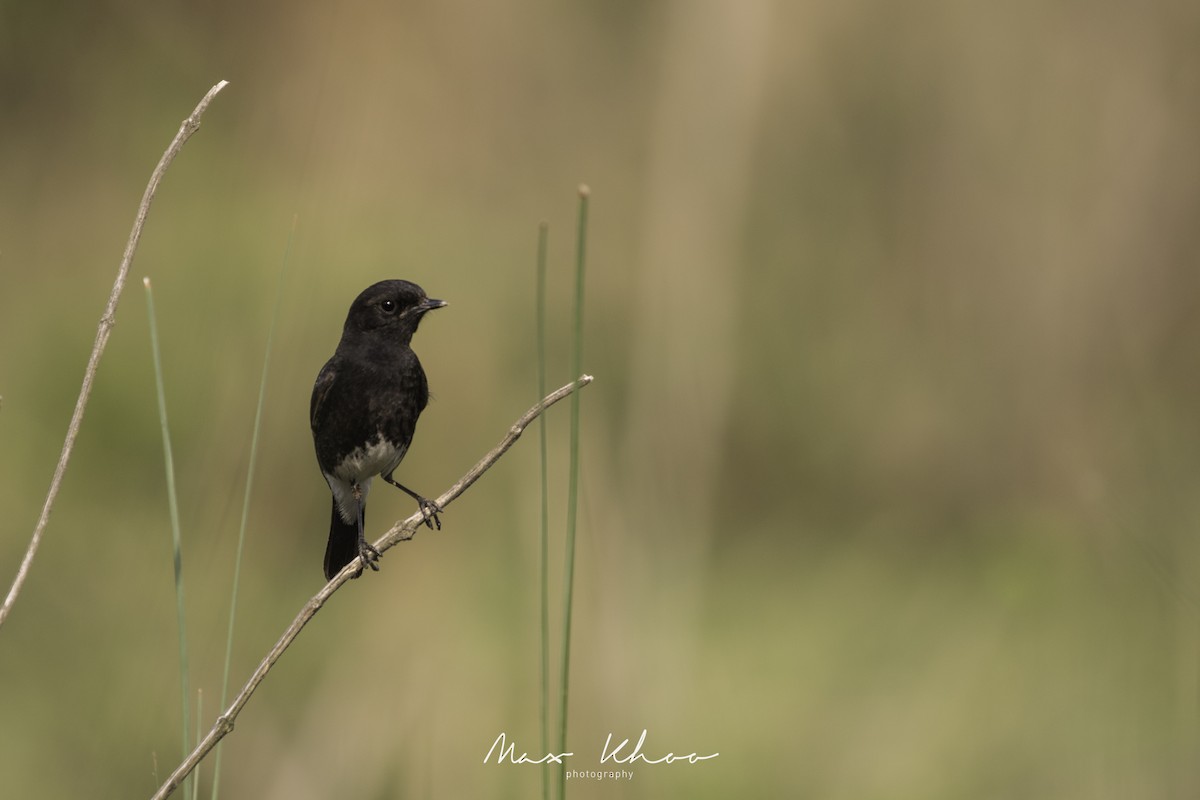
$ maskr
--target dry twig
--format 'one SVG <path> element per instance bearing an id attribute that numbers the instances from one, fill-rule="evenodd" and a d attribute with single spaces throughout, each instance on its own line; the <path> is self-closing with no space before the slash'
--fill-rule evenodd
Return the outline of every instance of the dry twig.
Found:
<path id="1" fill-rule="evenodd" d="M 236 718 L 276 662 L 291 644 L 303 628 L 339 588 L 358 573 L 364 565 L 356 557 L 307 602 L 280 638 L 263 659 L 246 684 L 196 747 L 174 771 L 153 796 L 152 800 L 161 800 L 169 796 L 198 765 L 223 737 L 232 731 Z M 456 499 L 492 466 L 516 441 L 528 426 L 550 406 L 590 383 L 594 379 L 585 373 L 575 381 L 552 392 L 531 408 L 513 424 L 504 438 L 461 478 L 435 501 L 443 508 Z M 381 554 L 398 543 L 412 539 L 424 520 L 422 512 L 418 511 L 406 519 L 395 523 L 374 545 Z"/>
<path id="2" fill-rule="evenodd" d="M 115 322 L 115 311 L 131 265 L 153 197 L 166 170 L 192 134 L 199 128 L 201 117 L 215 96 L 227 85 L 227 81 L 221 81 L 210 89 L 191 114 L 182 123 L 180 129 L 155 168 L 143 195 L 119 268 L 108 302 L 99 323 L 97 334 L 63 446 L 42 510 L 26 552 L 13 583 L 0 609 L 0 626 L 4 623 L 26 579 L 46 526 L 68 464 L 90 394 L 99 362 Z"/>

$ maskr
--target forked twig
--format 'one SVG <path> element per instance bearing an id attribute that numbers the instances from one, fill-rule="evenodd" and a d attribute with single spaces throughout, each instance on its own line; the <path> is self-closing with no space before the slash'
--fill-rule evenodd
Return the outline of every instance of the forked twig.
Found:
<path id="1" fill-rule="evenodd" d="M 263 659 L 242 689 L 195 748 L 174 771 L 153 796 L 151 800 L 162 800 L 172 793 L 224 736 L 233 730 L 236 718 L 276 662 L 291 644 L 303 628 L 339 588 L 358 573 L 365 565 L 356 557 L 306 603 L 280 638 Z M 549 407 L 591 382 L 592 376 L 584 374 L 575 381 L 552 392 L 521 416 L 510 428 L 504 438 L 461 478 L 435 501 L 443 508 L 456 499 L 488 470 L 516 441 L 528 426 Z M 408 518 L 394 524 L 373 546 L 382 553 L 400 542 L 412 539 L 425 518 L 423 512 L 419 510 Z"/>
<path id="2" fill-rule="evenodd" d="M 189 116 L 182 123 L 178 132 L 156 166 L 143 195 L 119 268 L 109 299 L 100 320 L 94 345 L 86 367 L 82 385 L 48 492 L 29 545 L 10 589 L 0 609 L 0 626 L 4 623 L 26 579 L 46 526 L 68 464 L 90 394 L 99 362 L 115 322 L 115 313 L 145 222 L 152 200 L 165 172 L 188 139 L 200 126 L 201 117 L 213 99 L 228 83 L 222 80 L 211 88 Z"/>

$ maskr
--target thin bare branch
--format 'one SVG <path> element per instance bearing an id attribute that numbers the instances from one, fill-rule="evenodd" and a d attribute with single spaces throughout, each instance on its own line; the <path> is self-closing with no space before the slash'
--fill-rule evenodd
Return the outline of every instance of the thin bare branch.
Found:
<path id="1" fill-rule="evenodd" d="M 338 589 L 360 571 L 363 566 L 360 558 L 355 558 L 306 603 L 276 643 L 262 660 L 248 681 L 197 746 L 174 771 L 153 796 L 151 800 L 162 800 L 172 793 L 224 736 L 232 731 L 237 717 L 275 663 L 292 643 L 304 627 Z M 552 405 L 593 381 L 592 376 L 586 374 L 548 395 L 519 418 L 510 428 L 505 437 L 459 480 L 437 498 L 438 505 L 445 508 L 480 478 L 520 437 L 528 425 Z M 395 523 L 374 545 L 381 553 L 400 542 L 412 539 L 425 518 L 419 510 L 406 519 Z"/>
<path id="2" fill-rule="evenodd" d="M 46 526 L 69 461 L 90 394 L 99 362 L 115 322 L 115 313 L 154 195 L 165 172 L 188 139 L 200 126 L 201 117 L 215 96 L 227 85 L 227 81 L 221 81 L 210 89 L 191 114 L 183 121 L 177 134 L 161 158 L 152 174 L 141 201 L 119 268 L 109 299 L 100 320 L 94 344 L 59 459 L 40 515 L 27 550 L 11 587 L 0 609 L 0 626 L 4 623 L 26 579 Z"/>

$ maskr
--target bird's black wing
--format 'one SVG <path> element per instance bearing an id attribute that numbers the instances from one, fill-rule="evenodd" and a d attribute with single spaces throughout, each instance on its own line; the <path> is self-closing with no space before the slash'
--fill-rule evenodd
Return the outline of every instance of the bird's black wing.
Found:
<path id="1" fill-rule="evenodd" d="M 337 377 L 336 359 L 330 359 L 321 370 L 314 384 L 310 405 L 310 423 L 312 430 L 316 433 L 321 417 L 322 409 L 326 398 Z"/>

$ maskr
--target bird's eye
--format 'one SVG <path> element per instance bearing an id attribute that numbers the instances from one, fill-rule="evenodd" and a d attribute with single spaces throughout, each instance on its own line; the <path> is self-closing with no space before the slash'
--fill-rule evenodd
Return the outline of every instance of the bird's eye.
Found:
<path id="1" fill-rule="evenodd" d="M 380 303 L 380 307 L 385 313 L 390 314 L 396 313 L 397 305 L 393 299 L 385 299 Z"/>

